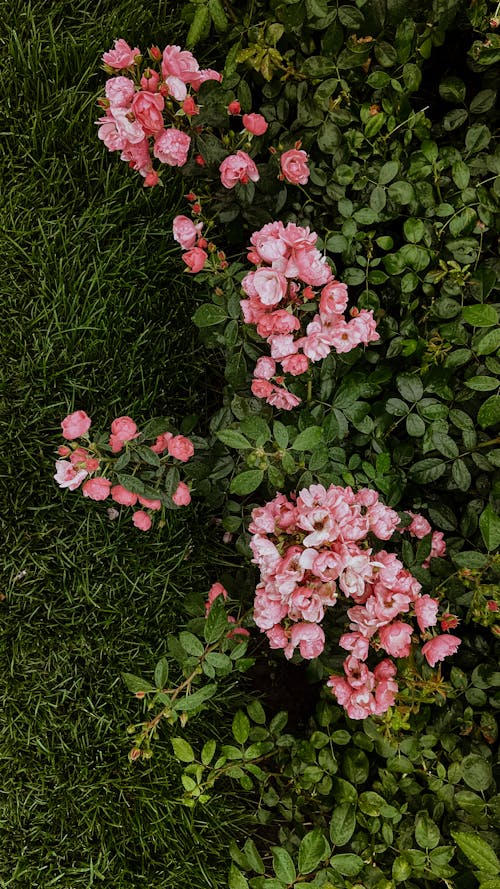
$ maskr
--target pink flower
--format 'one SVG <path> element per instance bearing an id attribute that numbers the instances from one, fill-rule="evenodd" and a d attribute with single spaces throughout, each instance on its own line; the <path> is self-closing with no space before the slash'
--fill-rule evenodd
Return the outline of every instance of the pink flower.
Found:
<path id="1" fill-rule="evenodd" d="M 72 452 L 70 448 L 64 445 L 62 445 L 58 447 L 57 451 L 58 455 L 62 457 L 66 457 L 70 455 Z"/>
<path id="2" fill-rule="evenodd" d="M 446 544 L 444 540 L 443 532 L 434 531 L 432 535 L 431 546 L 431 551 L 427 559 L 422 564 L 424 568 L 429 567 L 432 558 L 444 556 L 446 552 Z"/>
<path id="3" fill-rule="evenodd" d="M 431 667 L 434 667 L 437 662 L 442 660 L 446 657 L 455 653 L 462 641 L 457 637 L 450 634 L 448 635 L 439 635 L 434 637 L 422 646 L 422 653 Z"/>
<path id="4" fill-rule="evenodd" d="M 364 662 L 368 656 L 369 648 L 369 639 L 358 632 L 353 633 L 343 634 L 339 640 L 339 645 L 343 648 L 351 652 L 354 657 Z"/>
<path id="5" fill-rule="evenodd" d="M 332 280 L 322 289 L 321 293 L 319 309 L 321 315 L 340 314 L 344 312 L 347 306 L 348 299 L 347 286 L 343 283 Z"/>
<path id="6" fill-rule="evenodd" d="M 111 425 L 111 431 L 112 435 L 117 437 L 122 442 L 126 442 L 137 438 L 139 434 L 136 423 L 129 416 L 121 416 L 114 420 Z"/>
<path id="7" fill-rule="evenodd" d="M 219 168 L 221 176 L 221 182 L 224 187 L 228 189 L 235 187 L 237 183 L 247 184 L 250 180 L 254 182 L 258 181 L 260 177 L 256 166 L 254 162 L 247 153 L 239 150 L 234 154 L 229 156 L 222 162 Z"/>
<path id="8" fill-rule="evenodd" d="M 76 470 L 70 462 L 65 460 L 57 460 L 55 464 L 56 470 L 54 478 L 61 488 L 67 488 L 72 491 L 79 487 L 79 486 L 89 473 L 84 469 Z"/>
<path id="9" fill-rule="evenodd" d="M 407 511 L 407 514 L 412 517 L 412 522 L 404 530 L 408 532 L 412 536 L 421 539 L 431 532 L 431 526 L 427 520 L 423 516 Z"/>
<path id="10" fill-rule="evenodd" d="M 146 91 L 140 91 L 136 93 L 132 103 L 132 111 L 138 121 L 141 125 L 146 135 L 151 135 L 160 132 L 163 128 L 164 123 L 163 118 L 162 111 L 164 107 L 164 98 L 159 94 Z"/>
<path id="11" fill-rule="evenodd" d="M 274 360 L 267 356 L 262 356 L 257 360 L 254 372 L 254 376 L 256 379 L 269 380 L 276 374 L 276 364 Z"/>
<path id="12" fill-rule="evenodd" d="M 125 68 L 135 64 L 136 57 L 142 55 L 138 48 L 131 49 L 124 39 L 115 40 L 114 49 L 103 54 L 102 59 L 107 66 L 117 69 Z"/>
<path id="13" fill-rule="evenodd" d="M 147 68 L 144 72 L 143 76 L 141 77 L 140 84 L 142 90 L 154 93 L 157 91 L 158 86 L 160 82 L 160 75 L 155 71 L 149 68 Z"/>
<path id="14" fill-rule="evenodd" d="M 190 116 L 194 116 L 200 113 L 195 101 L 192 96 L 187 96 L 182 105 L 182 109 L 186 115 Z"/>
<path id="15" fill-rule="evenodd" d="M 437 614 L 439 606 L 439 602 L 426 594 L 415 600 L 414 607 L 418 625 L 422 633 L 427 627 L 434 626 L 437 622 Z"/>
<path id="16" fill-rule="evenodd" d="M 272 391 L 269 396 L 266 397 L 267 402 L 278 409 L 285 410 L 291 410 L 299 404 L 301 403 L 301 399 L 287 390 L 271 384 L 272 386 Z"/>
<path id="17" fill-rule="evenodd" d="M 129 108 L 136 92 L 134 82 L 129 77 L 117 76 L 109 79 L 106 84 L 105 89 L 105 94 L 110 103 L 111 107 L 124 107 Z"/>
<path id="18" fill-rule="evenodd" d="M 286 295 L 288 287 L 287 279 L 279 272 L 273 269 L 265 268 L 259 268 L 252 276 L 252 284 L 253 288 L 264 306 L 273 306 L 280 302 Z"/>
<path id="19" fill-rule="evenodd" d="M 390 655 L 394 657 L 408 657 L 410 651 L 411 645 L 412 627 L 401 621 L 395 621 L 379 629 L 379 639 L 381 647 Z"/>
<path id="20" fill-rule="evenodd" d="M 228 596 L 227 590 L 225 588 L 221 583 L 217 582 L 211 586 L 208 595 L 207 600 L 205 604 L 205 618 L 210 613 L 211 607 L 213 603 L 217 597 L 222 596 L 225 601 Z"/>
<path id="21" fill-rule="evenodd" d="M 137 501 L 137 495 L 129 491 L 124 487 L 120 485 L 116 485 L 111 488 L 110 494 L 113 500 L 118 503 L 122 505 L 129 506 L 134 506 Z"/>
<path id="22" fill-rule="evenodd" d="M 187 506 L 191 501 L 191 497 L 190 492 L 188 487 L 185 483 L 181 481 L 178 485 L 177 489 L 172 496 L 173 502 L 178 506 Z"/>
<path id="23" fill-rule="evenodd" d="M 184 84 L 189 83 L 199 70 L 199 64 L 190 51 L 182 50 L 179 46 L 169 45 L 164 48 L 162 59 L 162 75 L 169 86 L 172 79 L 175 79 Z M 185 95 L 179 100 L 182 101 Z M 174 93 L 174 97 L 177 98 Z"/>
<path id="24" fill-rule="evenodd" d="M 197 72 L 191 77 L 189 82 L 194 90 L 197 91 L 203 83 L 213 80 L 221 83 L 222 78 L 221 73 L 213 69 L 202 69 Z"/>
<path id="25" fill-rule="evenodd" d="M 242 118 L 243 126 L 253 135 L 259 136 L 264 134 L 268 128 L 268 124 L 265 119 L 261 114 L 251 113 L 253 114 L 244 114 Z"/>
<path id="26" fill-rule="evenodd" d="M 194 247 L 182 254 L 182 259 L 188 267 L 189 273 L 195 274 L 202 270 L 209 255 L 204 250 L 199 247 Z"/>
<path id="27" fill-rule="evenodd" d="M 301 656 L 306 659 L 312 659 L 317 657 L 323 652 L 325 641 L 325 635 L 321 627 L 314 623 L 304 623 L 293 624 L 290 633 L 290 640 L 284 652 L 287 659 L 292 657 L 295 649 L 298 645 Z"/>
<path id="28" fill-rule="evenodd" d="M 300 375 L 306 372 L 309 366 L 309 360 L 305 354 L 295 354 L 287 356 L 281 360 L 281 365 L 284 371 L 294 376 Z"/>
<path id="29" fill-rule="evenodd" d="M 173 457 L 182 461 L 182 462 L 186 462 L 194 455 L 194 447 L 191 441 L 187 438 L 181 435 L 177 435 L 177 436 L 170 438 L 167 444 L 169 454 Z"/>
<path id="30" fill-rule="evenodd" d="M 155 444 L 150 447 L 150 448 L 154 453 L 161 454 L 168 448 L 168 443 L 173 437 L 172 433 L 168 432 L 163 433 L 156 438 Z"/>
<path id="31" fill-rule="evenodd" d="M 91 426 L 91 420 L 84 411 L 77 411 L 65 417 L 61 423 L 63 437 L 69 440 L 73 440 L 85 434 Z"/>
<path id="32" fill-rule="evenodd" d="M 164 130 L 156 137 L 153 150 L 154 155 L 160 162 L 165 163 L 171 166 L 182 166 L 186 163 L 191 142 L 190 136 L 174 127 L 167 130 Z"/>
<path id="33" fill-rule="evenodd" d="M 132 519 L 134 525 L 138 530 L 147 531 L 151 529 L 152 523 L 151 517 L 145 512 L 141 510 L 134 512 Z"/>
<path id="34" fill-rule="evenodd" d="M 159 184 L 159 176 L 157 172 L 153 170 L 151 170 L 145 174 L 143 186 L 146 187 L 153 187 Z"/>
<path id="35" fill-rule="evenodd" d="M 82 489 L 83 496 L 88 497 L 93 500 L 100 501 L 107 499 L 110 493 L 111 481 L 102 477 L 98 477 L 89 479 L 83 484 Z"/>
<path id="36" fill-rule="evenodd" d="M 155 511 L 161 509 L 162 504 L 161 500 L 157 499 L 152 500 L 141 496 L 139 496 L 138 499 L 139 503 L 144 507 Z"/>
<path id="37" fill-rule="evenodd" d="M 268 398 L 272 394 L 273 390 L 273 384 L 264 379 L 253 379 L 251 386 L 251 390 L 254 396 L 258 398 Z"/>
<path id="38" fill-rule="evenodd" d="M 308 155 L 304 150 L 292 149 L 281 154 L 280 162 L 282 177 L 286 179 L 289 183 L 297 185 L 297 184 L 306 185 L 310 173 L 308 165 Z"/>
<path id="39" fill-rule="evenodd" d="M 241 106 L 239 101 L 238 100 L 234 100 L 228 104 L 227 109 L 229 114 L 232 115 L 239 115 L 241 111 Z"/>

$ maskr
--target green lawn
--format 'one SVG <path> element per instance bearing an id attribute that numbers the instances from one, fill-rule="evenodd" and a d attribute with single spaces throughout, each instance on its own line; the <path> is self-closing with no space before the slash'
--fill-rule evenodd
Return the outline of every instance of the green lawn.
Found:
<path id="1" fill-rule="evenodd" d="M 163 528 L 146 535 L 133 529 L 129 511 L 112 523 L 103 505 L 85 502 L 78 493 L 61 492 L 52 480 L 55 448 L 60 444 L 60 421 L 70 410 L 84 409 L 102 429 L 118 414 L 130 414 L 140 424 L 154 414 L 169 414 L 179 422 L 185 414 L 204 411 L 206 393 L 204 358 L 190 321 L 196 299 L 170 234 L 172 218 L 183 205 L 181 182 L 144 192 L 140 179 L 97 141 L 95 95 L 105 82 L 98 59 L 119 35 L 138 45 L 182 42 L 184 34 L 172 3 L 130 0 L 53 2 L 0 2 L 7 45 L 2 68 L 3 121 L 2 158 L 3 177 L 1 274 L 2 340 L 1 466 L 3 547 L 2 624 L 1 735 L 0 886 L 73 889 L 101 885 L 113 889 L 226 887 L 228 839 L 243 834 L 248 811 L 236 795 L 215 801 L 194 816 L 175 802 L 180 776 L 165 732 L 151 763 L 129 765 L 126 726 L 141 711 L 120 682 L 121 671 L 150 672 L 165 649 L 167 635 L 184 622 L 183 595 L 192 589 L 205 592 L 217 576 L 217 538 L 207 540 L 206 517 L 192 509 L 173 514 Z M 201 718 L 186 736 L 195 737 L 206 729 Z"/>

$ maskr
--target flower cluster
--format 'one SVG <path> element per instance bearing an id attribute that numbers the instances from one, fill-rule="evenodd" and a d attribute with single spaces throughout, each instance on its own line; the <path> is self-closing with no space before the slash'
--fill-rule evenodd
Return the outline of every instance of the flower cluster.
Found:
<path id="1" fill-rule="evenodd" d="M 351 309 L 351 320 L 346 321 L 344 315 L 348 299 L 346 285 L 334 279 L 332 271 L 325 258 L 316 247 L 317 233 L 291 223 L 285 226 L 279 220 L 266 225 L 252 235 L 248 259 L 257 267 L 242 280 L 242 286 L 247 298 L 240 301 L 245 323 L 256 325 L 258 334 L 270 345 L 270 355 L 259 358 L 255 367 L 252 391 L 254 395 L 281 409 L 293 409 L 301 400 L 285 387 L 283 374 L 276 369 L 279 364 L 284 373 L 298 376 L 307 371 L 311 363 L 325 358 L 333 348 L 337 352 L 348 352 L 360 344 L 366 344 L 379 339 L 372 311 Z M 301 317 L 301 307 L 308 305 L 312 300 L 317 302 L 318 311 L 305 327 Z"/>
<path id="2" fill-rule="evenodd" d="M 139 450 L 133 451 L 129 444 L 136 441 L 141 449 L 145 436 L 140 433 L 134 420 L 127 416 L 118 417 L 112 422 L 108 443 L 90 441 L 88 434 L 92 419 L 83 411 L 76 411 L 65 418 L 61 423 L 63 436 L 68 443 L 59 447 L 54 478 L 61 488 L 67 488 L 72 491 L 80 487 L 84 497 L 97 501 L 110 500 L 119 505 L 131 507 L 141 506 L 133 512 L 132 520 L 135 527 L 146 532 L 152 527 L 152 514 L 161 509 L 166 502 L 165 494 L 152 486 L 149 476 L 157 462 L 159 469 L 164 471 L 169 458 L 184 464 L 194 455 L 193 443 L 183 435 L 175 435 L 168 431 L 156 436 L 154 443 L 147 448 L 147 460 Z M 124 476 L 119 474 L 120 463 L 126 466 L 131 456 L 135 456 L 137 470 L 145 463 L 149 472 L 147 485 L 142 483 L 139 475 Z M 187 505 L 192 501 L 189 489 L 185 482 L 179 480 L 171 497 L 173 504 L 178 507 Z M 121 482 L 128 480 L 129 487 Z"/>
<path id="3" fill-rule="evenodd" d="M 182 254 L 182 258 L 187 267 L 188 273 L 195 274 L 205 269 L 210 256 L 209 267 L 213 272 L 227 268 L 228 264 L 225 253 L 217 249 L 215 243 L 208 241 L 202 234 L 203 222 L 199 217 L 201 206 L 196 195 L 190 193 L 187 197 L 191 204 L 191 211 L 196 222 L 184 215 L 177 215 L 173 221 L 173 237 L 185 252 Z"/>
<path id="4" fill-rule="evenodd" d="M 350 653 L 344 663 L 345 677 L 332 676 L 328 684 L 350 717 L 358 719 L 385 712 L 394 702 L 398 687 L 395 680 L 396 668 L 390 658 L 408 657 L 415 634 L 415 627 L 402 616 L 415 617 L 421 634 L 427 639 L 421 651 L 431 666 L 457 650 L 460 640 L 449 634 L 432 636 L 428 631 L 437 624 L 439 601 L 421 593 L 421 585 L 394 554 L 383 549 L 376 551 L 370 542 L 390 540 L 400 524 L 400 515 L 379 501 L 378 492 L 366 488 L 354 493 L 350 487 L 311 485 L 289 499 L 280 493 L 263 507 L 253 509 L 250 527 L 253 560 L 260 568 L 261 580 L 256 589 L 254 608 L 254 622 L 267 635 L 271 648 L 283 649 L 286 657 L 291 658 L 296 648 L 305 659 L 318 657 L 324 649 L 325 634 L 321 624 L 327 608 L 335 605 L 342 595 L 348 602 L 349 631 L 340 636 L 340 646 Z M 366 664 L 370 649 L 389 655 L 372 672 Z M 420 522 L 421 517 L 412 516 L 412 524 Z"/>
<path id="5" fill-rule="evenodd" d="M 213 69 L 201 69 L 193 53 L 170 44 L 162 51 L 157 47 L 149 48 L 149 61 L 153 67 L 143 67 L 141 51 L 128 45 L 124 39 L 118 39 L 111 50 L 103 54 L 104 69 L 112 76 L 106 83 L 105 96 L 98 101 L 105 114 L 98 121 L 99 137 L 110 151 L 120 151 L 122 159 L 143 176 L 145 187 L 159 184 L 159 175 L 153 164 L 155 160 L 172 167 L 183 167 L 187 163 L 194 136 L 203 130 L 196 120 L 201 110 L 196 98 L 200 87 L 206 81 L 221 81 L 221 74 Z M 241 104 L 235 99 L 227 105 L 228 119 L 241 116 L 243 129 L 229 153 L 218 168 L 221 183 L 225 189 L 232 189 L 240 183 L 258 182 L 260 176 L 255 160 L 241 146 L 250 149 L 252 139 L 266 134 L 268 124 L 263 115 L 256 113 L 241 114 Z M 304 185 L 309 179 L 308 155 L 297 142 L 295 147 L 280 154 L 279 178 L 295 185 Z M 195 153 L 195 160 L 202 168 L 206 163 L 202 155 Z"/>
<path id="6" fill-rule="evenodd" d="M 191 136 L 178 126 L 173 126 L 172 122 L 190 119 L 198 113 L 195 96 L 202 83 L 209 80 L 221 80 L 221 74 L 211 69 L 201 70 L 199 64 L 193 55 L 177 46 L 169 45 L 162 52 L 155 46 L 149 52 L 151 62 L 159 64 L 159 71 L 148 67 L 141 74 L 139 67 L 143 56 L 138 48 L 131 49 L 124 39 L 116 40 L 114 48 L 103 55 L 106 70 L 113 75 L 106 85 L 105 96 L 99 103 L 105 110 L 105 116 L 98 120 L 99 137 L 110 151 L 120 151 L 122 160 L 126 161 L 144 177 L 146 186 L 158 185 L 159 175 L 153 168 L 153 157 L 162 163 L 174 167 L 182 167 L 187 161 L 191 144 Z"/>

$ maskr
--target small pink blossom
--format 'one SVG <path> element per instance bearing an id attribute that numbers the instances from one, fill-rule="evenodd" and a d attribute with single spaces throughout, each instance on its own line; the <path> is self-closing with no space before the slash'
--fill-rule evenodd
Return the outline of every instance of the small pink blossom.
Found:
<path id="1" fill-rule="evenodd" d="M 379 636 L 380 646 L 390 655 L 394 657 L 408 657 L 411 647 L 412 627 L 404 622 L 400 621 L 395 621 L 379 629 Z"/>
<path id="2" fill-rule="evenodd" d="M 238 182 L 246 184 L 250 181 L 255 182 L 259 180 L 259 174 L 256 165 L 249 155 L 243 151 L 239 150 L 234 154 L 229 156 L 222 162 L 219 168 L 222 184 L 225 188 L 230 189 L 234 188 Z"/>
<path id="3" fill-rule="evenodd" d="M 132 111 L 138 121 L 141 125 L 146 135 L 152 135 L 161 131 L 164 124 L 162 111 L 164 107 L 164 98 L 159 94 L 146 91 L 140 91 L 136 93 L 132 102 Z"/>
<path id="4" fill-rule="evenodd" d="M 111 107 L 125 107 L 129 109 L 136 92 L 134 82 L 129 77 L 117 76 L 109 79 L 106 84 L 105 89 L 105 94 L 110 103 Z"/>
<path id="5" fill-rule="evenodd" d="M 304 623 L 293 624 L 290 633 L 290 641 L 284 651 L 286 659 L 290 659 L 293 655 L 294 651 L 298 645 L 301 656 L 305 659 L 312 659 L 318 657 L 323 652 L 325 641 L 325 634 L 321 627 L 315 623 Z"/>
<path id="6" fill-rule="evenodd" d="M 162 131 L 156 138 L 154 143 L 153 152 L 154 156 L 163 163 L 173 166 L 183 166 L 187 161 L 191 140 L 189 135 L 173 127 Z"/>
<path id="7" fill-rule="evenodd" d="M 140 496 L 139 495 L 138 500 L 141 505 L 146 508 L 155 511 L 161 509 L 162 504 L 161 500 L 157 499 L 150 499 Z"/>
<path id="8" fill-rule="evenodd" d="M 161 454 L 168 448 L 168 443 L 173 437 L 173 433 L 168 432 L 158 435 L 154 444 L 150 448 L 154 453 Z"/>
<path id="9" fill-rule="evenodd" d="M 132 519 L 134 526 L 138 529 L 142 531 L 149 531 L 152 525 L 152 521 L 150 516 L 146 512 L 139 510 L 134 512 Z"/>
<path id="10" fill-rule="evenodd" d="M 243 114 L 242 121 L 244 128 L 253 135 L 260 136 L 266 132 L 268 128 L 268 124 L 264 117 L 260 114 L 253 113 L 249 114 Z"/>
<path id="11" fill-rule="evenodd" d="M 321 292 L 319 309 L 321 315 L 325 314 L 329 315 L 334 313 L 341 314 L 344 312 L 347 306 L 348 298 L 347 286 L 343 283 L 333 280 L 326 284 L 323 288 Z"/>
<path id="12" fill-rule="evenodd" d="M 88 474 L 88 472 L 84 469 L 77 470 L 68 460 L 57 460 L 55 464 L 56 470 L 54 478 L 61 488 L 67 488 L 72 491 L 79 487 Z"/>
<path id="13" fill-rule="evenodd" d="M 180 507 L 189 505 L 191 501 L 191 495 L 188 486 L 184 482 L 180 481 L 176 490 L 172 496 L 172 499 L 175 504 Z"/>
<path id="14" fill-rule="evenodd" d="M 111 433 L 123 442 L 126 442 L 137 438 L 139 434 L 136 424 L 133 419 L 127 416 L 121 416 L 114 420 L 111 425 Z"/>
<path id="15" fill-rule="evenodd" d="M 227 109 L 229 114 L 232 115 L 239 115 L 241 111 L 241 106 L 239 101 L 238 100 L 234 100 L 228 104 Z"/>
<path id="16" fill-rule="evenodd" d="M 182 104 L 182 109 L 186 115 L 190 116 L 194 116 L 199 114 L 199 109 L 193 97 L 188 95 Z"/>
<path id="17" fill-rule="evenodd" d="M 304 150 L 292 149 L 281 154 L 280 162 L 282 177 L 290 183 L 295 185 L 299 184 L 304 185 L 307 183 L 310 173 L 308 165 L 308 155 Z"/>
<path id="18" fill-rule="evenodd" d="M 412 536 L 418 539 L 422 539 L 430 533 L 432 529 L 428 521 L 422 516 L 408 511 L 407 514 L 412 517 L 412 522 L 403 530 L 407 531 Z"/>
<path id="19" fill-rule="evenodd" d="M 205 604 L 205 618 L 209 614 L 212 605 L 216 598 L 222 596 L 225 601 L 228 596 L 228 592 L 222 584 L 216 581 L 211 587 L 208 594 L 207 600 Z"/>
<path id="20" fill-rule="evenodd" d="M 173 237 L 180 245 L 184 250 L 188 250 L 194 247 L 200 235 L 203 225 L 202 221 L 196 224 L 191 220 L 187 216 L 179 215 L 173 219 Z"/>
<path id="21" fill-rule="evenodd" d="M 204 268 L 208 255 L 206 251 L 199 247 L 194 247 L 182 254 L 182 259 L 187 266 L 189 273 L 194 274 L 198 273 Z"/>
<path id="22" fill-rule="evenodd" d="M 271 358 L 267 356 L 258 357 L 254 371 L 254 376 L 256 379 L 269 380 L 276 374 L 276 362 Z"/>
<path id="23" fill-rule="evenodd" d="M 426 594 L 415 600 L 414 607 L 418 625 L 422 632 L 430 626 L 434 626 L 437 622 L 437 614 L 439 606 L 439 602 Z"/>
<path id="24" fill-rule="evenodd" d="M 177 436 L 170 438 L 167 444 L 168 451 L 171 456 L 184 462 L 186 462 L 194 455 L 194 447 L 191 441 L 186 437 L 178 434 Z"/>
<path id="25" fill-rule="evenodd" d="M 422 653 L 431 667 L 434 667 L 436 663 L 453 654 L 457 651 L 461 643 L 459 638 L 450 634 L 440 635 L 434 637 L 422 646 Z"/>
<path id="26" fill-rule="evenodd" d="M 61 423 L 63 437 L 69 440 L 73 440 L 81 436 L 86 434 L 91 425 L 91 420 L 85 412 L 80 410 L 73 413 L 65 417 Z"/>
<path id="27" fill-rule="evenodd" d="M 264 379 L 253 379 L 251 384 L 251 388 L 252 394 L 258 398 L 268 398 L 273 392 L 273 385 L 268 381 Z"/>
<path id="28" fill-rule="evenodd" d="M 284 371 L 294 376 L 300 375 L 306 372 L 309 366 L 309 360 L 305 354 L 295 354 L 287 356 L 281 360 L 281 365 Z"/>
<path id="29" fill-rule="evenodd" d="M 118 503 L 125 506 L 134 506 L 137 501 L 137 495 L 129 491 L 121 485 L 116 485 L 111 488 L 111 498 Z"/>
<path id="30" fill-rule="evenodd" d="M 117 39 L 114 44 L 114 48 L 103 54 L 102 59 L 106 65 L 115 69 L 120 69 L 128 67 L 135 64 L 137 56 L 141 55 L 140 51 L 137 47 L 132 50 L 124 39 Z"/>
<path id="31" fill-rule="evenodd" d="M 107 499 L 110 493 L 111 481 L 102 477 L 94 477 L 96 478 L 89 479 L 83 484 L 82 489 L 83 496 L 88 497 L 93 500 L 100 501 Z"/>

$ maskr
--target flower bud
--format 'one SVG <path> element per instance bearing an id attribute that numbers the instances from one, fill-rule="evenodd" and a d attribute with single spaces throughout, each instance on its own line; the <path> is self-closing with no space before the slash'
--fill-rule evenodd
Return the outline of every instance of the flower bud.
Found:
<path id="1" fill-rule="evenodd" d="M 130 761 L 134 761 L 141 757 L 142 753 L 142 752 L 139 747 L 136 747 L 132 748 L 129 754 L 129 759 Z"/>

